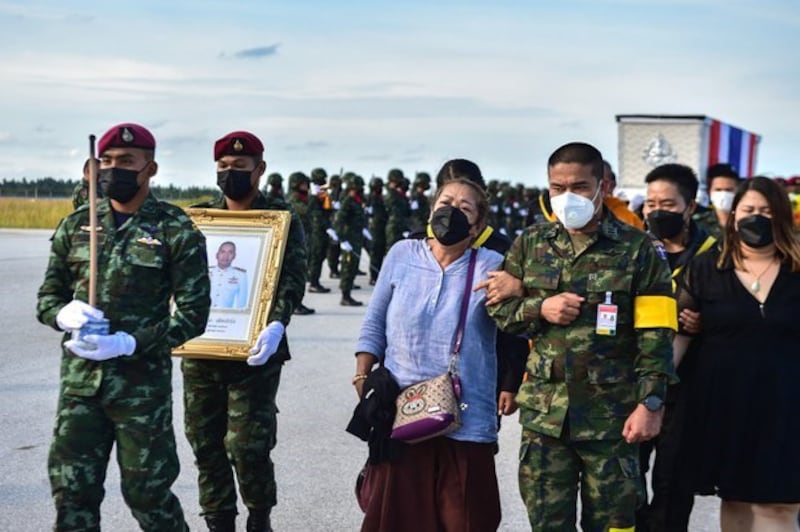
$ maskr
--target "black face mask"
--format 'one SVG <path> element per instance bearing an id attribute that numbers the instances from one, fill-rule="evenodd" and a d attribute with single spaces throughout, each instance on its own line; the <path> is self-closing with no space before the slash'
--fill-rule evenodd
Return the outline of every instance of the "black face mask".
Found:
<path id="1" fill-rule="evenodd" d="M 225 196 L 235 201 L 241 200 L 248 196 L 253 188 L 251 181 L 251 177 L 252 171 L 246 171 L 230 169 L 223 171 L 217 172 L 217 184 Z"/>
<path id="2" fill-rule="evenodd" d="M 655 210 L 648 214 L 646 220 L 648 228 L 653 235 L 659 239 L 672 239 L 680 234 L 685 225 L 685 221 L 682 213 L 663 210 Z"/>
<path id="3" fill-rule="evenodd" d="M 124 204 L 132 200 L 141 188 L 137 181 L 137 177 L 144 168 L 138 171 L 114 167 L 108 168 L 100 169 L 98 173 L 98 183 L 103 195 Z"/>
<path id="4" fill-rule="evenodd" d="M 471 226 L 464 212 L 457 208 L 450 206 L 444 206 L 439 208 L 433 213 L 430 224 L 433 233 L 436 239 L 442 244 L 448 246 L 460 242 L 469 237 L 469 231 Z"/>
<path id="5" fill-rule="evenodd" d="M 738 223 L 738 233 L 740 240 L 752 248 L 761 248 L 773 243 L 774 239 L 772 229 L 771 219 L 761 215 L 755 214 L 741 219 Z"/>

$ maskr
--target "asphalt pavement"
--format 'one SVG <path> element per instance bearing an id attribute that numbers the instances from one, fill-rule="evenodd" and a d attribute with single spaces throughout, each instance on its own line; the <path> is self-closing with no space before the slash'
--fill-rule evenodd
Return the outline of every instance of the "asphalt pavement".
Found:
<path id="1" fill-rule="evenodd" d="M 355 478 L 366 457 L 366 445 L 344 431 L 357 399 L 350 383 L 354 369 L 353 351 L 365 307 L 340 307 L 336 281 L 328 279 L 326 269 L 321 283 L 334 289 L 330 294 L 306 294 L 304 304 L 317 310 L 312 316 L 295 316 L 287 330 L 293 357 L 284 368 L 278 396 L 278 444 L 272 455 L 276 468 L 279 503 L 272 513 L 274 530 L 296 532 L 358 531 L 362 515 L 353 496 Z M 0 531 L 33 532 L 51 530 L 54 518 L 46 466 L 58 389 L 60 333 L 38 323 L 35 317 L 36 294 L 46 268 L 51 231 L 0 229 L 0 319 L 3 332 L 0 342 Z M 519 433 L 516 416 L 504 419 L 497 462 L 503 517 L 500 531 L 529 531 L 525 510 L 517 491 L 516 467 Z M 205 530 L 197 500 L 196 475 L 192 452 L 183 434 L 182 379 L 176 359 L 173 374 L 175 431 L 182 470 L 173 488 L 182 503 L 191 530 Z M 120 494 L 118 468 L 112 455 L 105 484 L 106 495 L 102 508 L 102 529 L 123 532 L 139 530 Z M 697 498 L 690 531 L 718 531 L 718 501 L 711 497 Z M 365 277 L 356 278 L 362 289 L 353 291 L 353 297 L 368 303 L 371 290 Z M 246 510 L 240 506 L 239 527 L 243 529 Z"/>

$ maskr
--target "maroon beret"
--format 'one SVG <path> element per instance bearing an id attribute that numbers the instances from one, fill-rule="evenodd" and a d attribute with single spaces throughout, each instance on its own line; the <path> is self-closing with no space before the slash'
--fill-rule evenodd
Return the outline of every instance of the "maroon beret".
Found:
<path id="1" fill-rule="evenodd" d="M 230 133 L 216 141 L 214 147 L 214 160 L 217 161 L 226 155 L 243 156 L 262 156 L 264 149 L 262 142 L 253 134 L 245 131 L 238 131 Z"/>
<path id="2" fill-rule="evenodd" d="M 155 150 L 156 144 L 154 137 L 146 128 L 140 125 L 132 123 L 123 123 L 112 127 L 98 140 L 97 151 L 98 155 L 102 155 L 108 148 L 118 147 L 137 148 L 148 150 Z"/>
<path id="3" fill-rule="evenodd" d="M 788 179 L 788 184 L 791 186 L 800 186 L 800 175 L 795 175 Z"/>

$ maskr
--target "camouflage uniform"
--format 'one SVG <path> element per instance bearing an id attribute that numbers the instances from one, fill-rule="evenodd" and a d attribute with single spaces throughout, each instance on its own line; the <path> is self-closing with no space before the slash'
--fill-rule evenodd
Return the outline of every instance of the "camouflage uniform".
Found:
<path id="1" fill-rule="evenodd" d="M 330 214 L 332 207 L 330 199 L 326 191 L 321 190 L 316 194 L 312 194 L 309 210 L 310 222 L 310 230 L 307 234 L 308 242 L 308 280 L 313 291 L 329 291 L 330 289 L 321 287 L 320 280 L 322 265 L 328 248 L 329 238 L 325 231 L 331 226 Z M 320 168 L 312 171 L 311 180 L 316 186 L 324 186 L 326 177 L 324 170 Z"/>
<path id="2" fill-rule="evenodd" d="M 370 284 L 375 284 L 379 273 L 387 250 L 386 245 L 386 225 L 388 217 L 386 208 L 382 194 L 383 182 L 379 177 L 375 177 L 370 182 L 370 194 L 367 200 L 367 206 L 366 210 L 369 221 L 368 227 L 372 237 L 370 256 Z"/>
<path id="3" fill-rule="evenodd" d="M 423 231 L 427 226 L 430 215 L 431 207 L 430 201 L 426 193 L 430 188 L 430 176 L 426 173 L 422 172 L 417 174 L 413 186 L 413 191 L 411 195 L 410 210 L 411 208 L 411 232 Z"/>
<path id="4" fill-rule="evenodd" d="M 341 206 L 341 178 L 334 174 L 329 180 L 328 196 L 331 202 L 331 209 L 329 212 L 329 218 L 332 222 Z M 330 240 L 327 255 L 327 260 L 331 278 L 339 278 L 339 264 L 340 250 L 339 243 Z"/>
<path id="5" fill-rule="evenodd" d="M 404 233 L 409 232 L 411 211 L 409 203 L 405 194 L 402 189 L 404 178 L 401 171 L 395 169 L 389 172 L 388 180 L 389 184 L 387 193 L 384 199 L 387 212 L 386 235 L 386 247 L 387 251 L 397 241 L 405 238 Z"/>
<path id="6" fill-rule="evenodd" d="M 62 350 L 61 379 L 54 436 L 49 453 L 48 470 L 57 512 L 56 530 L 100 530 L 100 505 L 104 495 L 103 483 L 112 446 L 116 442 L 123 496 L 142 529 L 157 531 L 187 530 L 179 501 L 170 490 L 179 470 L 172 423 L 171 373 L 172 365 L 170 349 L 204 332 L 210 306 L 207 258 L 204 238 L 183 211 L 150 195 L 133 216 L 117 227 L 109 200 L 98 201 L 98 272 L 96 305 L 110 321 L 110 332 L 125 331 L 137 339 L 134 355 L 97 362 L 76 356 L 66 349 Z M 89 255 L 89 206 L 84 206 L 63 219 L 53 235 L 48 268 L 38 294 L 37 316 L 40 321 L 57 329 L 56 316 L 59 310 L 73 298 L 88 301 Z M 175 312 L 170 315 L 170 301 L 174 296 Z"/>
<path id="7" fill-rule="evenodd" d="M 281 174 L 277 173 L 273 173 L 268 176 L 267 181 L 267 185 L 268 185 L 265 189 L 264 193 L 267 197 L 274 198 L 284 198 L 284 194 L 282 185 L 283 181 Z"/>
<path id="8" fill-rule="evenodd" d="M 276 353 L 262 366 L 249 366 L 243 361 L 184 359 L 181 364 L 184 380 L 185 431 L 194 453 L 199 474 L 198 478 L 200 505 L 204 515 L 229 512 L 236 513 L 236 490 L 231 468 L 235 469 L 243 502 L 250 511 L 268 511 L 277 504 L 274 468 L 269 454 L 276 444 L 277 405 L 275 401 L 282 364 L 291 357 L 285 334 Z M 296 213 L 292 212 L 292 220 L 274 302 L 266 323 L 278 320 L 287 325 L 304 292 L 307 271 L 305 240 L 301 223 Z M 253 199 L 250 209 L 293 210 L 285 200 L 260 194 Z M 226 209 L 225 197 L 221 197 L 195 206 Z"/>
<path id="9" fill-rule="evenodd" d="M 342 263 L 340 285 L 343 304 L 351 304 L 355 301 L 349 296 L 358 270 L 359 258 L 361 254 L 363 239 L 363 230 L 366 226 L 366 217 L 361 196 L 363 192 L 363 179 L 356 175 L 348 186 L 348 191 L 355 190 L 355 193 L 348 193 L 341 202 L 341 207 L 337 213 L 334 222 L 334 229 L 339 236 L 340 242 L 348 241 L 353 248 L 352 252 L 342 252 Z"/>
<path id="10" fill-rule="evenodd" d="M 528 333 L 534 342 L 526 364 L 527 377 L 517 396 L 523 428 L 519 474 L 520 490 L 527 507 L 532 530 L 574 530 L 577 485 L 580 477 L 583 507 L 582 524 L 584 530 L 603 530 L 633 527 L 638 495 L 642 487 L 638 479 L 638 445 L 628 445 L 621 438 L 624 421 L 648 394 L 664 398 L 667 383 L 674 380 L 671 340 L 677 314 L 666 262 L 648 236 L 605 213 L 598 232 L 585 236 L 587 247 L 576 255 L 571 237 L 559 222 L 533 225 L 517 238 L 506 256 L 504 269 L 523 281 L 525 297 L 509 299 L 488 309 L 500 328 L 510 333 Z M 566 291 L 586 297 L 577 320 L 566 326 L 554 325 L 540 318 L 541 303 L 547 298 Z M 616 335 L 596 334 L 597 305 L 604 302 L 606 293 L 611 292 L 611 302 L 618 306 Z"/>
<path id="11" fill-rule="evenodd" d="M 715 211 L 713 208 L 698 208 L 692 218 L 695 223 L 707 233 L 718 241 L 721 241 L 723 230 Z"/>

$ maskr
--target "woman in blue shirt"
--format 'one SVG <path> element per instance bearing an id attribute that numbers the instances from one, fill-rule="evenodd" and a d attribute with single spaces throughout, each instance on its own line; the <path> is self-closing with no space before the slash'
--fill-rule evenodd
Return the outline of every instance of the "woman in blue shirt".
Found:
<path id="1" fill-rule="evenodd" d="M 485 310 L 485 291 L 470 291 L 468 309 L 458 364 L 462 390 L 462 427 L 449 434 L 404 447 L 397 460 L 371 465 L 370 475 L 373 488 L 362 526 L 362 531 L 381 531 L 496 530 L 500 521 L 500 506 L 494 462 L 494 448 L 497 436 L 497 383 L 496 328 Z M 469 260 L 473 242 L 486 226 L 488 203 L 485 193 L 477 184 L 458 179 L 444 184 L 436 193 L 430 223 L 435 238 L 399 241 L 389 250 L 373 293 L 361 330 L 357 346 L 355 386 L 360 397 L 365 378 L 375 363 L 382 361 L 398 383 L 401 389 L 445 373 L 450 359 L 466 285 Z M 502 255 L 484 248 L 478 248 L 472 286 L 487 278 L 487 272 L 500 268 Z"/>

